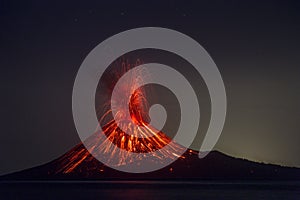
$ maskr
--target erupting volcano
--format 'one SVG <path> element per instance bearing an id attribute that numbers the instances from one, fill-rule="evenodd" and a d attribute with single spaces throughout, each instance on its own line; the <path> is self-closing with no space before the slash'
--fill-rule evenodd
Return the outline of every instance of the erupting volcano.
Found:
<path id="1" fill-rule="evenodd" d="M 184 147 L 177 143 L 164 133 L 158 130 L 150 124 L 149 109 L 152 103 L 147 100 L 149 92 L 142 87 L 137 89 L 133 89 L 136 84 L 143 82 L 145 76 L 150 76 L 145 70 L 135 72 L 129 82 L 123 85 L 117 94 L 116 102 L 113 102 L 114 108 L 117 112 L 113 115 L 112 110 L 111 94 L 118 80 L 127 72 L 131 69 L 141 64 L 139 60 L 133 65 L 129 64 L 124 61 L 114 63 L 114 67 L 101 78 L 96 92 L 95 107 L 99 123 L 99 127 L 95 127 L 95 132 L 88 137 L 84 142 L 79 144 L 57 159 L 44 165 L 5 176 L 1 179 L 34 179 L 81 179 L 105 180 L 116 179 L 197 179 L 201 180 L 206 179 L 220 179 L 225 180 L 237 179 L 241 180 L 248 179 L 282 179 L 299 180 L 300 174 L 299 169 L 278 166 L 252 162 L 242 159 L 231 157 L 217 151 L 213 151 L 204 158 L 199 159 L 198 152 Z M 120 166 L 127 166 L 144 164 L 149 165 L 155 163 L 159 163 L 169 163 L 165 167 L 148 173 L 126 173 L 115 169 Z M 129 99 L 122 98 L 123 94 L 132 94 Z M 129 109 L 130 116 L 126 115 L 124 108 Z M 103 158 L 107 163 L 100 162 L 97 157 Z M 150 95 L 156 95 L 151 90 Z M 97 95 L 98 90 L 102 93 Z"/>
<path id="2" fill-rule="evenodd" d="M 73 173 L 83 163 L 89 160 L 93 157 L 101 156 L 107 160 L 110 166 L 115 166 L 128 165 L 132 163 L 144 162 L 146 157 L 148 162 L 165 162 L 166 158 L 174 160 L 178 158 L 184 159 L 181 155 L 185 148 L 171 140 L 167 135 L 150 125 L 149 111 L 149 107 L 145 90 L 141 87 L 134 91 L 133 89 L 137 82 L 143 83 L 143 77 L 148 75 L 145 69 L 132 75 L 131 81 L 123 85 L 116 95 L 120 95 L 114 103 L 117 112 L 113 118 L 110 98 L 108 99 L 98 107 L 96 106 L 99 122 L 96 132 L 84 141 L 84 149 L 82 144 L 80 149 L 76 148 L 61 158 L 61 165 L 56 171 L 56 173 Z M 105 80 L 105 86 L 109 85 L 107 90 L 111 94 L 106 96 L 110 97 L 114 86 L 117 80 L 130 69 L 141 64 L 139 59 L 134 65 L 124 62 L 115 62 L 120 65 L 112 73 L 113 78 Z M 124 108 L 128 108 L 130 113 L 130 118 L 126 117 Z M 125 99 L 121 97 L 124 96 L 130 96 L 130 99 Z M 126 105 L 128 101 L 130 105 Z"/>

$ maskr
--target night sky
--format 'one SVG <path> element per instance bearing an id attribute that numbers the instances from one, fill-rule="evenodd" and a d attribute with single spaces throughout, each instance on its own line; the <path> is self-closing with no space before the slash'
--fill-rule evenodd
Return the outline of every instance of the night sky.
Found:
<path id="1" fill-rule="evenodd" d="M 81 1 L 80 3 L 72 1 L 18 1 L 0 0 L 0 20 L 1 112 L 0 175 L 48 162 L 58 157 L 80 142 L 72 117 L 72 89 L 76 74 L 83 60 L 92 49 L 105 39 L 122 31 L 134 28 L 152 26 L 170 28 L 181 32 L 197 40 L 208 52 L 214 60 L 222 74 L 226 89 L 228 101 L 228 110 L 224 130 L 215 148 L 227 154 L 255 161 L 300 167 L 300 57 L 300 1 L 200 1 L 189 2 L 183 1 L 126 1 Z M 201 143 L 199 137 L 191 147 L 197 149 Z"/>

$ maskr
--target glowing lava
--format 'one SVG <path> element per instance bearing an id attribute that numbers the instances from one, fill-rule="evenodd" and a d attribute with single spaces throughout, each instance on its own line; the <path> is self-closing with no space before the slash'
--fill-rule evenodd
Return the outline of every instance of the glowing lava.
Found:
<path id="1" fill-rule="evenodd" d="M 103 105 L 103 114 L 99 119 L 99 126 L 96 132 L 89 137 L 84 143 L 88 150 L 83 148 L 75 148 L 73 152 L 67 154 L 60 159 L 63 161 L 61 168 L 57 172 L 69 173 L 73 171 L 82 163 L 92 159 L 90 152 L 94 155 L 99 155 L 104 157 L 114 166 L 126 165 L 135 162 L 141 162 L 144 157 L 148 156 L 150 161 L 155 162 L 164 162 L 165 159 L 184 158 L 183 156 L 178 156 L 183 147 L 172 141 L 168 136 L 152 127 L 149 124 L 149 118 L 148 114 L 149 108 L 145 91 L 142 88 L 132 91 L 133 86 L 138 82 L 142 82 L 145 75 L 145 71 L 141 71 L 140 73 L 134 74 L 130 82 L 122 87 L 121 93 L 132 93 L 128 107 L 130 112 L 131 118 L 127 120 L 124 116 L 125 111 L 121 109 L 128 100 L 119 98 L 115 105 L 121 106 L 115 109 L 119 112 L 114 116 L 121 121 L 119 128 L 112 116 L 110 105 L 110 101 Z M 121 65 L 121 72 L 116 74 L 119 78 L 131 68 L 141 64 L 138 59 L 135 65 L 129 65 L 124 62 Z M 122 149 L 126 151 L 120 151 L 119 149 Z M 153 154 L 144 154 L 149 152 Z M 167 144 L 167 148 L 161 149 L 166 146 Z"/>

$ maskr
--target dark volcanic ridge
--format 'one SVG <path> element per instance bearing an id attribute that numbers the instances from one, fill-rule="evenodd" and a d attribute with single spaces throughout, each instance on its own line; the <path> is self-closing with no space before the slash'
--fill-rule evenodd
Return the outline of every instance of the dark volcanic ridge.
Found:
<path id="1" fill-rule="evenodd" d="M 198 151 L 188 150 L 178 159 L 170 165 L 157 171 L 137 174 L 121 172 L 108 167 L 96 160 L 86 149 L 83 144 L 79 144 L 58 159 L 43 165 L 0 177 L 0 180 L 107 180 L 122 179 L 126 180 L 130 179 L 135 180 L 143 179 L 160 180 L 164 179 L 171 180 L 182 180 L 186 179 L 201 180 L 295 180 L 300 181 L 300 169 L 269 164 L 258 163 L 238 158 L 234 158 L 217 151 L 210 152 L 205 158 L 198 159 Z M 70 160 L 70 158 L 74 159 L 74 155 L 76 160 Z"/>

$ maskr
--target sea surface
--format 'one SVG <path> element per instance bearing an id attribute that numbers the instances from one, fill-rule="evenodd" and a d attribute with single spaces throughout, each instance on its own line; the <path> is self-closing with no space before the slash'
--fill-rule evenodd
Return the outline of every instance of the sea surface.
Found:
<path id="1" fill-rule="evenodd" d="M 292 182 L 282 181 L 278 182 L 266 181 L 238 182 L 192 181 L 48 181 L 0 181 L 0 199 L 68 199 L 126 199 L 141 199 L 145 200 L 150 199 L 210 199 L 241 199 L 246 200 L 251 199 L 274 199 L 287 200 L 291 199 L 300 200 L 300 182 Z"/>

